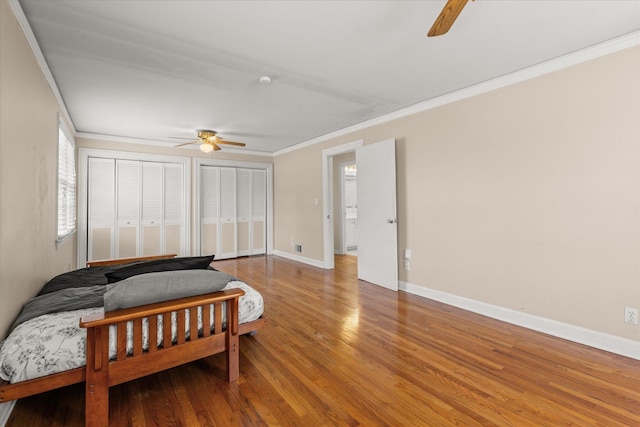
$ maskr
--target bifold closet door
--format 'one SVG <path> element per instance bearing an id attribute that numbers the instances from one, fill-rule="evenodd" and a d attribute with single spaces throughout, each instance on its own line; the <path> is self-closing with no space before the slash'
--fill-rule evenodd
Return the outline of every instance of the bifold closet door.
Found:
<path id="1" fill-rule="evenodd" d="M 218 201 L 219 197 L 219 169 L 215 167 L 202 166 L 200 170 L 200 194 L 201 224 L 200 255 L 218 254 L 218 213 L 219 205 Z"/>
<path id="2" fill-rule="evenodd" d="M 184 166 L 180 164 L 133 160 L 98 158 L 88 158 L 88 215 L 87 258 L 91 260 L 175 253 L 181 255 L 187 252 L 186 207 L 184 177 Z"/>
<path id="3" fill-rule="evenodd" d="M 184 207 L 186 203 L 185 199 L 183 177 L 183 170 L 182 165 L 172 164 L 164 164 L 164 193 L 165 197 L 164 202 L 164 252 L 182 254 L 183 237 L 187 232 L 185 225 L 184 211 Z"/>
<path id="4" fill-rule="evenodd" d="M 142 231 L 142 256 L 162 254 L 161 243 L 163 200 L 163 165 L 159 163 L 149 162 L 142 162 L 142 219 L 141 223 Z"/>
<path id="5" fill-rule="evenodd" d="M 266 170 L 252 170 L 252 189 L 251 198 L 252 202 L 251 217 L 251 255 L 262 254 L 266 254 L 266 217 L 267 177 Z"/>
<path id="6" fill-rule="evenodd" d="M 237 169 L 236 174 L 236 179 L 237 217 L 237 248 L 238 256 L 246 256 L 251 254 L 251 233 L 252 201 L 252 171 L 249 169 Z"/>
<path id="7" fill-rule="evenodd" d="M 220 185 L 219 192 L 220 195 L 219 202 L 220 209 L 219 214 L 219 242 L 217 258 L 232 258 L 237 256 L 237 243 L 236 238 L 237 234 L 236 223 L 236 172 L 235 168 L 220 168 L 220 177 L 219 181 Z"/>
<path id="8" fill-rule="evenodd" d="M 247 255 L 262 254 L 266 252 L 266 170 L 239 168 L 222 167 L 203 165 L 200 169 L 200 255 L 215 254 L 217 259 L 221 259 Z"/>
<path id="9" fill-rule="evenodd" d="M 115 220 L 116 216 L 115 209 L 115 159 L 89 158 L 88 179 L 88 238 L 87 256 L 89 260 L 109 259 L 115 257 Z"/>
<path id="10" fill-rule="evenodd" d="M 139 253 L 140 215 L 140 162 L 128 160 L 116 160 L 116 202 L 117 210 L 116 251 L 115 257 L 120 258 L 135 257 Z"/>
<path id="11" fill-rule="evenodd" d="M 200 204 L 201 214 L 200 251 L 201 255 L 215 254 L 217 259 L 232 258 L 237 256 L 236 235 L 236 172 L 234 168 L 202 166 L 200 170 Z"/>

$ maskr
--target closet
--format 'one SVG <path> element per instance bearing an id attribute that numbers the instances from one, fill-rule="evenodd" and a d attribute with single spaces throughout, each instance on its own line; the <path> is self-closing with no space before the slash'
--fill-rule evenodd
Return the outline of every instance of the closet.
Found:
<path id="1" fill-rule="evenodd" d="M 247 162 L 173 156 L 84 148 L 80 148 L 78 158 L 78 265 L 82 266 L 89 260 L 152 255 L 162 253 L 174 253 L 183 256 L 215 254 L 217 259 L 272 253 L 273 249 L 272 190 L 273 165 L 269 163 Z"/>
<path id="2" fill-rule="evenodd" d="M 87 157 L 87 239 L 86 258 L 91 260 L 152 255 L 164 253 L 189 254 L 187 224 L 188 204 L 186 198 L 185 179 L 186 175 L 185 166 L 182 162 L 148 161 L 117 158 Z"/>
<path id="3" fill-rule="evenodd" d="M 266 253 L 267 211 L 267 169 L 261 169 L 206 165 L 199 165 L 199 210 L 200 214 L 199 229 L 199 254 L 216 254 L 216 259 L 262 254 Z"/>

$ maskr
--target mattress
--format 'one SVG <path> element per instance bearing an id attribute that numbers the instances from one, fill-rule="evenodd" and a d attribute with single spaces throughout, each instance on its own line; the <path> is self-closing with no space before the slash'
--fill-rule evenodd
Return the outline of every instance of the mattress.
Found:
<path id="1" fill-rule="evenodd" d="M 17 325 L 0 346 L 0 378 L 11 383 L 16 383 L 85 366 L 86 338 L 86 329 L 79 327 L 79 319 L 87 315 L 103 313 L 104 307 L 94 307 L 44 314 Z M 241 288 L 246 294 L 239 299 L 239 323 L 246 323 L 256 320 L 263 314 L 264 306 L 262 295 L 247 284 L 238 280 L 231 280 L 224 289 Z M 109 340 L 109 350 L 111 359 L 116 357 L 115 327 L 111 328 Z M 143 324 L 143 348 L 148 349 L 148 327 Z M 162 316 L 158 316 L 158 344 L 162 345 Z M 131 353 L 132 329 L 129 325 L 127 335 L 127 351 Z M 172 321 L 172 328 L 174 340 L 177 334 L 175 312 Z M 200 310 L 198 324 L 201 330 L 203 326 L 202 314 Z M 208 323 L 213 329 L 213 309 Z M 188 317 L 186 322 L 187 335 L 190 323 Z"/>

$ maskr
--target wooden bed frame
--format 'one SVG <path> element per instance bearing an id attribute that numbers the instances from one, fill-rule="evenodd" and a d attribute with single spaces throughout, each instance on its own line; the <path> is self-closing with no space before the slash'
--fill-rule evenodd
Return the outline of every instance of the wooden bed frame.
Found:
<path id="1" fill-rule="evenodd" d="M 239 298 L 245 293 L 240 289 L 231 289 L 218 292 L 125 309 L 80 318 L 80 327 L 87 329 L 86 366 L 42 377 L 13 384 L 0 380 L 0 403 L 25 397 L 84 381 L 86 390 L 85 423 L 87 427 L 108 426 L 109 398 L 109 387 L 222 352 L 226 352 L 227 381 L 234 382 L 239 378 L 239 335 L 256 331 L 266 326 L 266 317 L 240 325 L 238 321 Z M 202 335 L 198 334 L 198 306 L 202 311 L 202 319 L 209 319 L 211 304 L 214 304 L 214 330 L 210 332 L 208 328 L 203 328 Z M 158 257 L 131 258 L 118 260 L 95 261 L 87 264 L 91 266 L 120 264 L 135 261 L 172 257 L 176 255 L 165 255 Z M 116 328 L 117 357 L 109 361 L 109 329 L 113 324 Z M 150 317 L 148 350 L 143 350 L 142 319 Z M 126 347 L 127 341 L 126 326 L 129 321 L 133 323 L 133 354 L 127 354 Z M 162 345 L 158 346 L 156 316 L 163 316 Z M 172 312 L 176 312 L 177 340 L 172 341 L 171 320 Z M 222 329 L 222 304 L 226 304 L 226 328 Z M 190 330 L 188 336 L 185 332 L 187 310 L 190 314 Z"/>

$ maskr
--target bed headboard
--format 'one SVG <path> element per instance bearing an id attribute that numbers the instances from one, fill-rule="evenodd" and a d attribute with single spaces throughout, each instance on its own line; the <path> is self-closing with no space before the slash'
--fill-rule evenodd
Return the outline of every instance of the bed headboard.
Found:
<path id="1" fill-rule="evenodd" d="M 175 258 L 178 254 L 160 254 L 162 255 L 157 255 L 138 257 L 111 259 L 101 260 L 87 261 L 87 267 L 107 266 L 114 265 L 123 264 L 141 261 L 148 261 L 162 259 L 166 259 Z"/>

